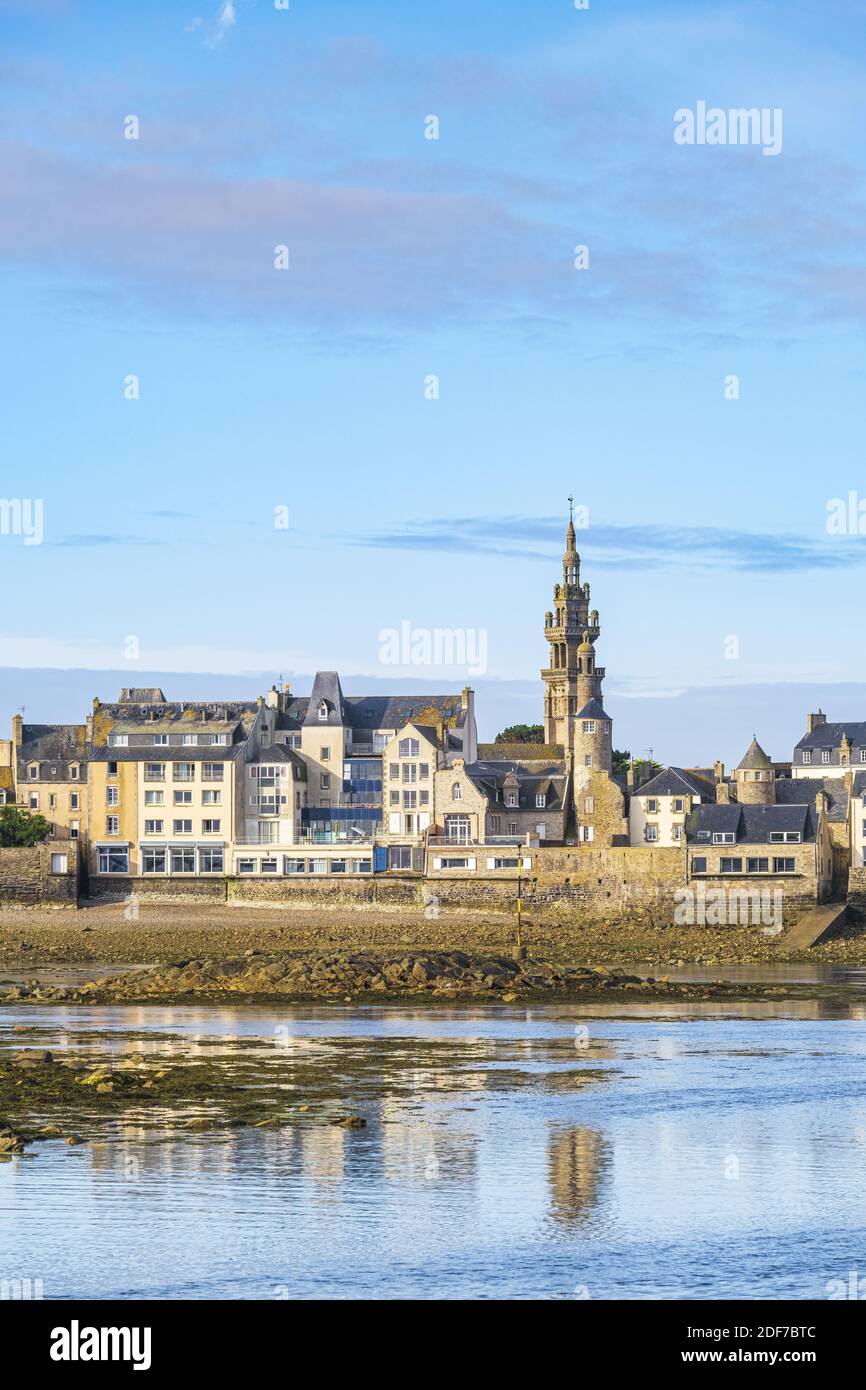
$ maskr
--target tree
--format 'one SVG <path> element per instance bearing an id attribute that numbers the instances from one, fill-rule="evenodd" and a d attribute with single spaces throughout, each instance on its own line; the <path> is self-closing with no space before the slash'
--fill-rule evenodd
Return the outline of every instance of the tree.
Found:
<path id="1" fill-rule="evenodd" d="M 513 743 L 522 744 L 526 743 L 543 744 L 544 740 L 544 732 L 543 725 L 535 725 L 518 724 L 508 727 L 501 731 L 495 738 L 495 743 Z"/>
<path id="2" fill-rule="evenodd" d="M 614 749 L 612 756 L 612 771 L 615 776 L 624 776 L 627 772 L 632 758 L 629 750 L 618 750 Z"/>
<path id="3" fill-rule="evenodd" d="M 25 810 L 14 806 L 5 806 L 0 811 L 0 847 L 27 847 L 35 845 L 46 839 L 51 832 L 51 825 L 42 815 L 32 815 Z"/>

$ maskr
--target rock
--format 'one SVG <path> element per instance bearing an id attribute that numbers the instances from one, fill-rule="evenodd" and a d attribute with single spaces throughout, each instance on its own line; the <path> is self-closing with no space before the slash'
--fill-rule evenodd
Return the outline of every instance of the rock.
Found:
<path id="1" fill-rule="evenodd" d="M 349 1129 L 361 1129 L 366 1127 L 367 1122 L 363 1117 L 356 1115 L 349 1115 L 340 1118 L 332 1122 L 337 1126 Z"/>
<path id="2" fill-rule="evenodd" d="M 0 1154 L 20 1154 L 24 1152 L 25 1142 L 23 1138 L 9 1127 L 5 1126 L 0 1129 Z"/>
<path id="3" fill-rule="evenodd" d="M 112 1082 L 103 1082 L 96 1085 L 96 1092 L 102 1094 L 113 1093 L 114 1089 L 114 1086 Z"/>
<path id="4" fill-rule="evenodd" d="M 33 1050 L 17 1054 L 13 1058 L 13 1063 L 17 1066 L 22 1067 L 37 1067 L 53 1063 L 53 1054 L 49 1051 L 45 1051 Z"/>

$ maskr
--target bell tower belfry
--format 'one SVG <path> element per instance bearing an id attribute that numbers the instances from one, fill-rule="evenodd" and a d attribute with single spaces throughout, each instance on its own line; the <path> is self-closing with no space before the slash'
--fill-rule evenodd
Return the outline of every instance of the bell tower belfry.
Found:
<path id="1" fill-rule="evenodd" d="M 545 637 L 550 649 L 549 666 L 541 671 L 545 688 L 544 703 L 544 731 L 546 743 L 563 745 L 567 761 L 573 761 L 575 746 L 575 725 L 578 714 L 591 699 L 601 700 L 601 687 L 605 670 L 596 666 L 593 644 L 599 635 L 598 611 L 589 609 L 590 585 L 580 583 L 580 559 L 576 549 L 576 536 L 573 521 L 573 498 L 569 497 L 570 514 L 562 565 L 562 580 L 554 586 L 553 608 L 545 614 Z"/>

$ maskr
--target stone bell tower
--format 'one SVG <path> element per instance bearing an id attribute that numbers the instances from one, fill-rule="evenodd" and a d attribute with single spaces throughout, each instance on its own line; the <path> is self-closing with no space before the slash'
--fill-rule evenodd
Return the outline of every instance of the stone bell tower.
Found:
<path id="1" fill-rule="evenodd" d="M 580 560 L 576 548 L 576 537 L 572 511 L 567 529 L 561 581 L 554 586 L 553 608 L 545 614 L 545 637 L 550 649 L 549 666 L 541 671 L 544 687 L 544 731 L 546 743 L 563 745 L 568 762 L 573 760 L 575 744 L 575 721 L 582 708 L 593 698 L 601 700 L 601 686 L 605 671 L 596 666 L 593 644 L 599 635 L 598 611 L 589 609 L 590 587 L 588 583 L 580 585 Z"/>

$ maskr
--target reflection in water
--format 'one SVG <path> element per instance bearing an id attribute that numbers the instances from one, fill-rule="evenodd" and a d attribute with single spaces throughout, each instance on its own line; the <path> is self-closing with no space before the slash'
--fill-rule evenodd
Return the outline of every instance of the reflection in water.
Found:
<path id="1" fill-rule="evenodd" d="M 0 1031 L 11 1044 L 86 1051 L 105 1048 L 109 1029 L 117 1055 L 211 1056 L 233 1050 L 251 1062 L 262 1085 L 296 1084 L 293 1121 L 281 1127 L 192 1131 L 169 1110 L 129 1113 L 87 1145 L 42 1142 L 33 1158 L 0 1163 L 0 1278 L 17 1276 L 22 1250 L 51 1297 L 271 1298 L 278 1286 L 294 1297 L 571 1297 L 578 1282 L 595 1298 L 821 1298 L 827 1281 L 866 1266 L 866 1024 L 856 1001 L 778 1001 L 754 1003 L 571 1005 L 481 1008 L 104 1007 L 0 1009 Z M 365 1129 L 341 1129 L 304 1090 L 299 1069 L 313 1062 L 337 1080 L 343 1111 L 364 1114 Z"/>
<path id="2" fill-rule="evenodd" d="M 602 1176 L 609 1159 L 607 1144 L 599 1131 L 583 1127 L 577 1127 L 563 1132 L 551 1134 L 548 1147 L 548 1169 L 550 1192 L 551 1214 L 554 1219 L 568 1225 L 577 1225 L 584 1221 L 597 1200 Z"/>

